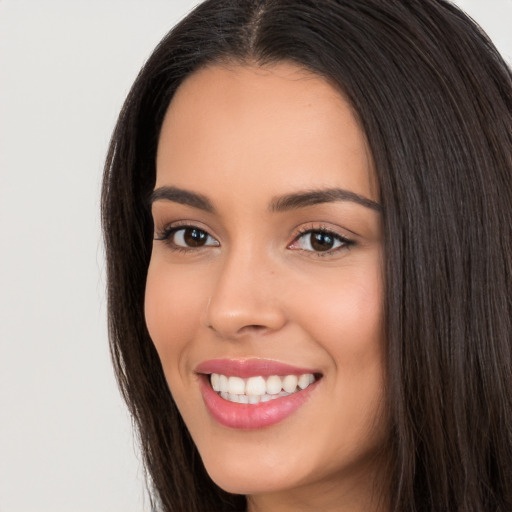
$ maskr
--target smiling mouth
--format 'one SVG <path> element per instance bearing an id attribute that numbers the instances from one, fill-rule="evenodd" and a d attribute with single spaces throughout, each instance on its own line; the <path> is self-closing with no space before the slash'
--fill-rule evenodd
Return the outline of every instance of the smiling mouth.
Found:
<path id="1" fill-rule="evenodd" d="M 305 389 L 315 382 L 320 376 L 312 373 L 306 373 L 299 375 L 287 375 L 283 376 L 273 375 L 267 377 L 261 376 L 255 376 L 248 378 L 243 378 L 236 376 L 229 376 L 216 373 L 212 373 L 209 377 L 209 381 L 212 388 L 221 398 L 229 402 L 245 404 L 256 404 L 265 402 L 279 398 L 288 396 L 301 391 Z"/>
<path id="2" fill-rule="evenodd" d="M 205 406 L 212 418 L 221 425 L 229 428 L 251 430 L 269 427 L 284 420 L 309 401 L 323 376 L 320 372 L 311 368 L 301 368 L 276 361 L 261 359 L 231 359 L 227 358 L 206 361 L 198 365 L 195 370 Z"/>

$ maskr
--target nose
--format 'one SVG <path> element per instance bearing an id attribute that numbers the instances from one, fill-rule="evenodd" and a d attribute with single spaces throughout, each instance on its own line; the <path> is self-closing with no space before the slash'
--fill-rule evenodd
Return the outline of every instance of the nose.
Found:
<path id="1" fill-rule="evenodd" d="M 250 251 L 251 250 L 232 252 L 225 260 L 218 262 L 218 268 L 213 292 L 206 307 L 205 322 L 207 328 L 212 330 L 220 337 L 233 340 L 250 335 L 255 336 L 262 335 L 277 331 L 286 324 L 286 315 L 281 303 L 281 298 L 278 291 L 279 285 L 279 278 L 271 261 Z"/>

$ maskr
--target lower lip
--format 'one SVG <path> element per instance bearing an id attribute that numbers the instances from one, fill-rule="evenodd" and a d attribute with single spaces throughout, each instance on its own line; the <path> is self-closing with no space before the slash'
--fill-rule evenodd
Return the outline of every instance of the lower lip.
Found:
<path id="1" fill-rule="evenodd" d="M 266 402 L 255 404 L 244 404 L 236 403 L 225 400 L 218 395 L 212 388 L 209 381 L 209 376 L 202 375 L 200 379 L 200 384 L 201 390 L 206 407 L 213 418 L 222 425 L 230 428 L 239 429 L 258 429 L 270 426 L 279 423 L 289 416 L 305 403 L 310 396 L 318 381 L 315 382 L 305 389 L 284 397 L 270 400 Z"/>

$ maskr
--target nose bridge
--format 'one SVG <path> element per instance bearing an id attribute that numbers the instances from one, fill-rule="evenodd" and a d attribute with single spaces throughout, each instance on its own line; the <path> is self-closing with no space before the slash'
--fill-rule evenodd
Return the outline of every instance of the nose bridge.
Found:
<path id="1" fill-rule="evenodd" d="M 226 338 L 235 338 L 248 333 L 263 333 L 279 329 L 285 322 L 284 313 L 281 308 L 275 288 L 276 280 L 276 272 L 270 256 L 251 243 L 245 243 L 231 248 L 219 262 L 218 274 L 216 282 L 207 306 L 206 317 L 207 327 L 213 330 L 219 335 Z"/>

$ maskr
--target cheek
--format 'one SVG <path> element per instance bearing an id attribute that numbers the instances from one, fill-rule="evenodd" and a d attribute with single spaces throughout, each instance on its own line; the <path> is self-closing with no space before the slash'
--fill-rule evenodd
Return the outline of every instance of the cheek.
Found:
<path id="1" fill-rule="evenodd" d="M 181 277 L 179 272 L 172 273 L 162 271 L 161 266 L 152 262 L 149 267 L 145 293 L 145 317 L 148 331 L 162 362 L 166 374 L 177 366 L 189 340 L 191 339 L 199 323 L 199 310 L 201 302 L 196 289 L 192 286 L 187 286 L 186 281 Z"/>
<path id="2" fill-rule="evenodd" d="M 303 316 L 310 319 L 309 323 L 314 339 L 319 340 L 330 354 L 337 366 L 343 365 L 349 358 L 353 359 L 352 363 L 365 364 L 368 357 L 374 358 L 376 354 L 382 354 L 384 350 L 383 309 L 383 292 L 382 279 L 378 266 L 368 266 L 361 271 L 356 269 L 352 272 L 346 272 L 329 280 L 317 281 L 318 284 L 309 287 L 309 302 L 303 304 Z"/>
<path id="3" fill-rule="evenodd" d="M 309 308 L 303 308 L 303 318 L 308 318 L 308 328 L 311 335 L 322 347 L 328 355 L 335 370 L 325 374 L 337 398 L 337 402 L 344 404 L 343 409 L 339 411 L 339 424 L 343 424 L 348 431 L 358 423 L 362 431 L 368 430 L 368 426 L 381 415 L 385 400 L 386 374 L 386 345 L 383 324 L 383 293 L 382 280 L 379 272 L 368 269 L 363 273 L 345 274 L 343 279 L 334 280 L 322 289 L 316 289 Z"/>

